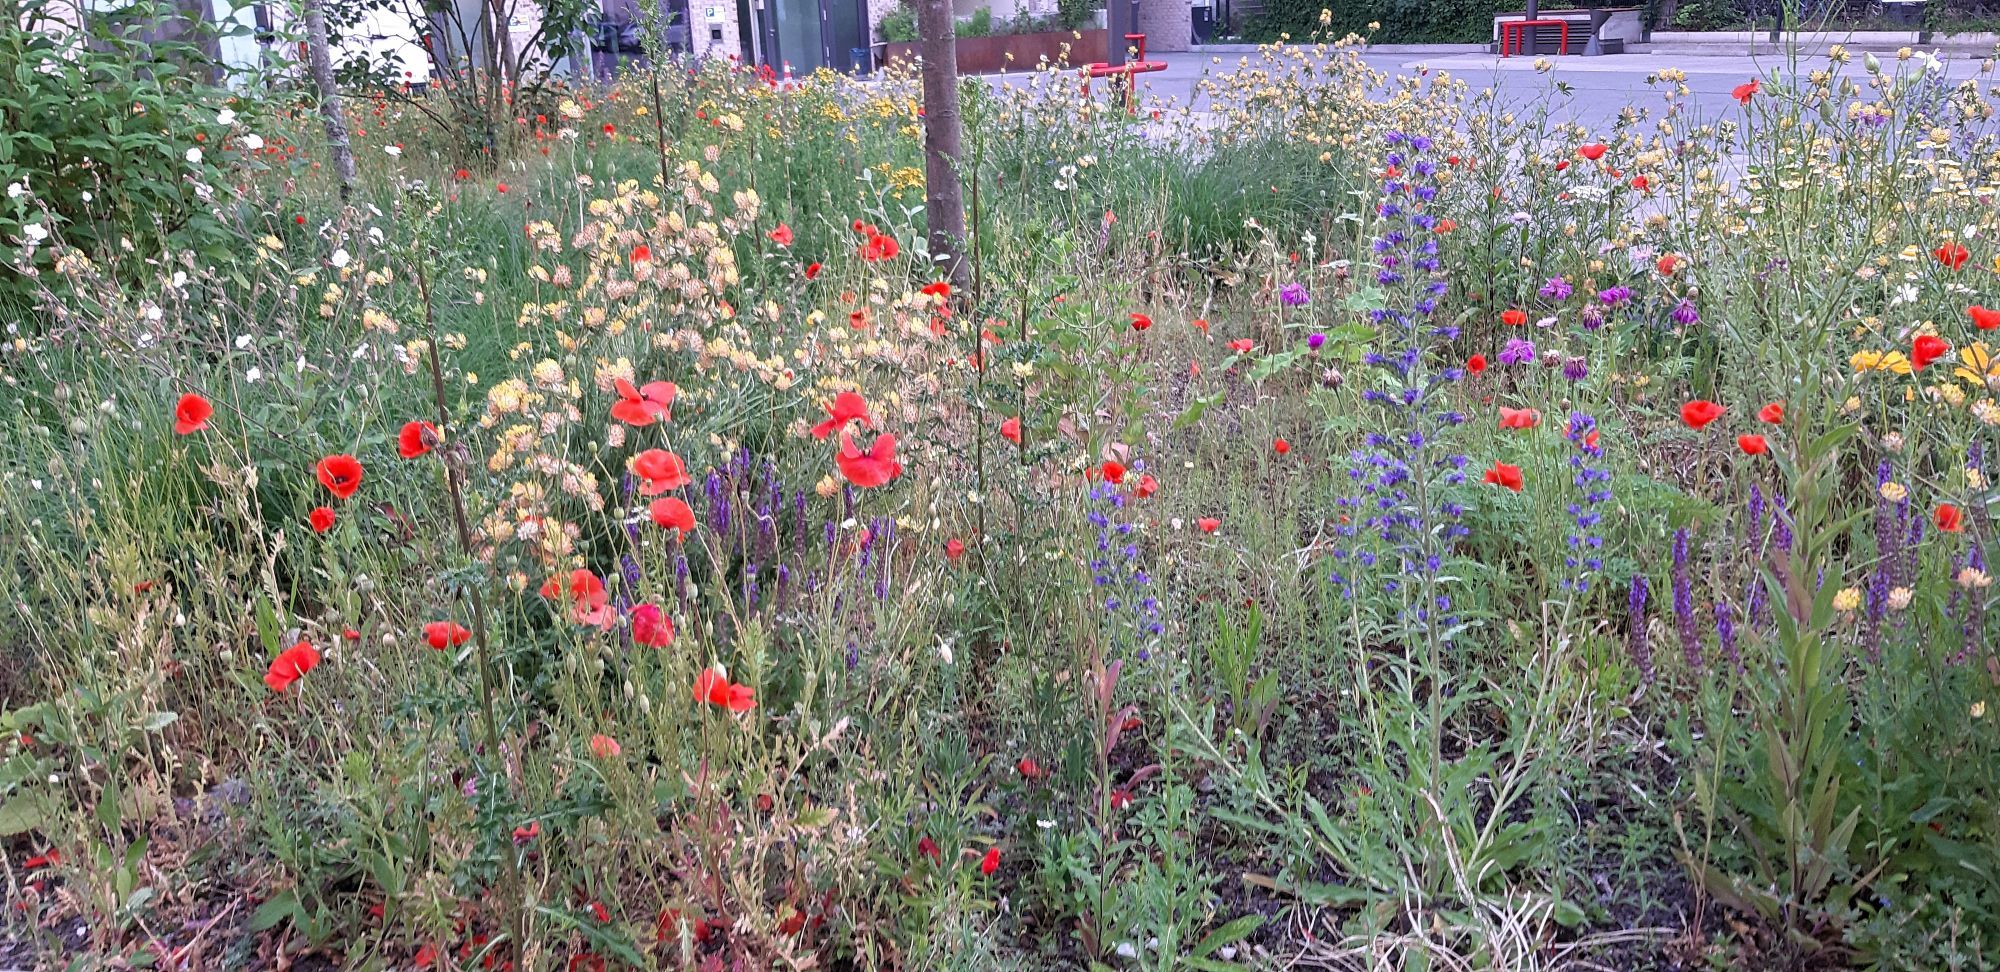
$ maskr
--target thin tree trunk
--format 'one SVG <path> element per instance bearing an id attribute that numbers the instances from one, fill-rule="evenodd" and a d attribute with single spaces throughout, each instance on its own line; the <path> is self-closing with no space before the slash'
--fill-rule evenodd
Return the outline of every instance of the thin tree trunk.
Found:
<path id="1" fill-rule="evenodd" d="M 306 26 L 309 68 L 319 99 L 331 161 L 340 184 L 340 197 L 345 203 L 351 195 L 356 178 L 356 168 L 333 74 L 326 24 L 320 0 L 302 0 L 304 21 Z"/>
<path id="2" fill-rule="evenodd" d="M 511 15 L 514 6 L 501 0 L 491 0 L 490 4 L 494 23 L 495 52 L 499 74 L 508 89 L 510 99 L 513 87 L 518 84 L 518 73 L 511 28 Z"/>
<path id="3" fill-rule="evenodd" d="M 966 236 L 963 190 L 959 170 L 962 136 L 952 5 L 951 0 L 919 0 L 917 7 L 921 44 L 927 201 L 926 210 L 930 252 L 957 290 L 964 291 L 969 285 L 970 274 L 962 249 Z"/>

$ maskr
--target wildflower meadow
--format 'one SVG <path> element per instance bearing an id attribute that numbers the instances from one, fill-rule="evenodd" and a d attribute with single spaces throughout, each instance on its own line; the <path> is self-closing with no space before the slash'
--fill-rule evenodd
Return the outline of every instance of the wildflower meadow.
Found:
<path id="1" fill-rule="evenodd" d="M 310 87 L 210 84 L 112 48 L 52 62 L 46 35 L 0 28 L 0 306 L 0 967 L 45 969 L 1356 970 L 2000 969 L 2000 616 L 1992 589 L 2000 434 L 2000 133 L 1991 60 L 1969 81 L 1912 52 L 1751 64 L 1728 100 L 1697 97 L 1665 57 L 1642 99 L 1593 128 L 1442 70 L 1387 75 L 1361 59 L 1362 38 L 1304 39 L 1210 65 L 1198 100 L 1124 96 L 1059 66 L 959 84 L 964 225 L 952 270 L 926 221 L 925 93 L 915 72 L 789 77 L 720 60 L 671 62 L 600 84 L 348 86 L 332 109 L 350 141 L 356 177 L 345 193 Z M 1563 69 L 1528 75 L 1557 103 Z"/>

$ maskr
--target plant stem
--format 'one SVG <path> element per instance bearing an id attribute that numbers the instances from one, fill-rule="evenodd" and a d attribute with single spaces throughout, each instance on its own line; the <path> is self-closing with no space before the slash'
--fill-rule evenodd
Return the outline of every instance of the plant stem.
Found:
<path id="1" fill-rule="evenodd" d="M 498 760 L 498 770 L 491 777 L 504 783 L 506 774 L 495 704 L 495 673 L 481 590 L 473 585 L 463 591 L 470 606 L 480 688 L 482 720 L 491 758 Z M 444 380 L 437 348 L 440 334 L 425 260 L 419 259 L 415 268 L 428 330 L 427 357 L 432 383 L 440 436 L 450 426 Z M 464 500 L 463 467 L 465 456 L 460 443 L 451 440 L 443 453 L 447 489 L 460 551 L 469 560 L 477 562 Z M 502 855 L 508 887 L 503 895 L 513 941 L 510 949 L 517 959 L 525 939 L 525 916 L 520 906 L 523 887 L 517 859 L 510 848 Z"/>

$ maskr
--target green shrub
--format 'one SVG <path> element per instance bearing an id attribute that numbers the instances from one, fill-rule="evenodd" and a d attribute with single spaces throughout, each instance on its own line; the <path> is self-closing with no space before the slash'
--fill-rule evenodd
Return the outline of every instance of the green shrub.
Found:
<path id="1" fill-rule="evenodd" d="M 965 37 L 988 37 L 995 33 L 991 8 L 979 8 L 968 19 L 957 23 L 955 29 L 956 36 Z"/>
<path id="2" fill-rule="evenodd" d="M 907 5 L 899 5 L 878 22 L 878 31 L 883 41 L 890 43 L 901 43 L 914 42 L 917 38 L 917 29 L 915 11 Z"/>
<path id="3" fill-rule="evenodd" d="M 243 145 L 225 145 L 230 128 L 217 114 L 223 93 L 202 83 L 207 57 L 189 42 L 142 42 L 136 30 L 94 19 L 88 44 L 73 48 L 44 28 L 50 20 L 46 0 L 29 0 L 22 16 L 0 27 L 0 75 L 11 80 L 0 88 L 0 184 L 10 187 L 0 202 L 0 239 L 66 244 L 95 257 L 191 250 L 206 260 L 222 260 L 235 237 L 216 213 L 229 181 L 219 164 Z M 20 277 L 0 278 L 0 301 L 19 302 L 25 295 Z M 125 23 L 146 23 L 156 6 L 148 2 L 122 12 Z M 33 260 L 46 268 L 54 246 L 36 246 Z"/>

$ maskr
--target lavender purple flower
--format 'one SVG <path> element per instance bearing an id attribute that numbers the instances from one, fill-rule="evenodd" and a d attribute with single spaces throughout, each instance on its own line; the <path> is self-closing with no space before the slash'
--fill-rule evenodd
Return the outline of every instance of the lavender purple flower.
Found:
<path id="1" fill-rule="evenodd" d="M 1636 575 L 1632 578 L 1628 602 L 1628 617 L 1627 650 L 1645 683 L 1651 683 L 1654 677 L 1647 626 L 1646 608 L 1648 597 L 1648 583 L 1644 575 Z"/>
<path id="2" fill-rule="evenodd" d="M 1530 363 L 1536 358 L 1536 350 L 1532 342 L 1521 338 L 1509 338 L 1498 356 L 1499 363 L 1507 365 Z"/>
<path id="3" fill-rule="evenodd" d="M 1695 619 L 1689 561 L 1689 532 L 1684 527 L 1674 533 L 1671 578 L 1675 618 L 1685 660 L 1690 670 L 1699 673 L 1703 667 L 1703 657 Z"/>
<path id="4" fill-rule="evenodd" d="M 1602 521 L 1601 505 L 1612 500 L 1611 473 L 1594 465 L 1603 455 L 1598 442 L 1596 422 L 1591 415 L 1572 412 L 1564 436 L 1575 449 L 1568 461 L 1573 472 L 1572 484 L 1582 495 L 1565 508 L 1573 526 L 1566 539 L 1565 565 L 1573 574 L 1562 582 L 1565 588 L 1581 593 L 1589 590 L 1590 576 L 1603 570 L 1601 551 L 1604 541 L 1599 528 Z"/>

